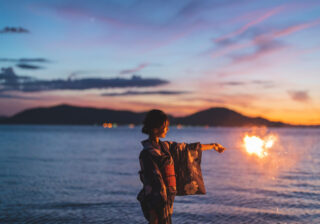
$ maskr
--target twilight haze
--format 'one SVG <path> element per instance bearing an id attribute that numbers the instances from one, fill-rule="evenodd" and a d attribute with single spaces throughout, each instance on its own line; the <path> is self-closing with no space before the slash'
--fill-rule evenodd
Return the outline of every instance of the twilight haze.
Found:
<path id="1" fill-rule="evenodd" d="M 10 116 L 24 109 L 41 106 L 51 106 L 63 103 L 80 106 L 141 111 L 158 108 L 174 115 L 185 115 L 212 107 L 226 107 L 250 116 L 262 116 L 268 119 L 296 124 L 320 124 L 320 37 L 320 2 L 316 0 L 301 1 L 287 0 L 258 1 L 216 0 L 172 1 L 134 0 L 120 1 L 50 0 L 46 1 L 34 0 L 24 1 L 13 0 L 0 2 L 0 36 L 1 40 L 0 63 L 0 115 Z"/>

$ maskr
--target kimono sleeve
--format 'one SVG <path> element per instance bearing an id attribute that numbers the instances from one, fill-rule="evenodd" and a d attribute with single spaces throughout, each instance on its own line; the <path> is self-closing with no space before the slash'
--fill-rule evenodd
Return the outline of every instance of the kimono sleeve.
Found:
<path id="1" fill-rule="evenodd" d="M 186 195 L 205 194 L 206 192 L 201 169 L 201 162 L 202 152 L 200 143 L 192 143 L 190 144 L 184 143 L 168 142 L 171 155 L 174 161 L 176 175 L 177 191 L 178 196 Z"/>
<path id="2" fill-rule="evenodd" d="M 152 153 L 151 150 L 143 150 L 140 155 L 139 160 L 140 158 L 140 164 L 143 171 L 144 194 L 144 199 L 148 208 L 151 209 L 155 209 L 163 205 L 166 199 L 166 190 L 162 176 L 159 167 L 158 162 L 159 164 L 159 158 Z"/>

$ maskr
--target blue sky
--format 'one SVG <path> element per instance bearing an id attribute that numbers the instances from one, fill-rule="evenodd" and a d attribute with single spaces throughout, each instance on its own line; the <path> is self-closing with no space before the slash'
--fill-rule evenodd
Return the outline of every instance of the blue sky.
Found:
<path id="1" fill-rule="evenodd" d="M 82 106 L 143 111 L 153 108 L 158 108 L 175 115 L 184 115 L 211 107 L 222 106 L 233 109 L 250 116 L 263 116 L 270 119 L 293 123 L 316 124 L 320 123 L 319 57 L 320 53 L 320 1 L 237 1 L 233 0 L 219 1 L 68 1 L 13 1 L 0 1 L 0 65 L 3 70 L 0 75 L 0 115 L 11 115 L 24 109 L 39 106 L 49 106 L 65 103 Z"/>

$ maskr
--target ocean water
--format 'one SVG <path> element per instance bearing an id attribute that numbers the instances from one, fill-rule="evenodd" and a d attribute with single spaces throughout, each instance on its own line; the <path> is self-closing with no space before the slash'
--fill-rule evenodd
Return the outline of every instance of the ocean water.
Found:
<path id="1" fill-rule="evenodd" d="M 15 126 L 0 126 L 0 223 L 145 223 L 136 195 L 142 186 L 137 173 L 139 169 L 138 156 L 141 149 L 140 141 L 146 138 L 140 131 L 141 127 L 130 128 L 124 127 L 109 129 L 93 126 Z M 222 155 L 214 151 L 203 151 L 202 168 L 207 195 L 175 197 L 173 223 L 320 223 L 320 129 L 285 129 L 204 128 L 200 127 L 177 129 L 172 126 L 165 140 L 208 143 L 217 141 L 228 148 Z M 263 137 L 271 133 L 277 136 L 277 141 L 269 151 L 269 155 L 262 159 L 248 154 L 243 150 L 242 137 L 249 132 Z"/>

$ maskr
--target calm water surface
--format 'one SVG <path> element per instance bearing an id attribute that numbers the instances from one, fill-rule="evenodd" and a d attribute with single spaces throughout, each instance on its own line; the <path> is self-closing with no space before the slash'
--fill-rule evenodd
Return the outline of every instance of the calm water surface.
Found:
<path id="1" fill-rule="evenodd" d="M 136 195 L 141 187 L 137 173 L 139 169 L 138 156 L 141 149 L 140 141 L 147 137 L 140 133 L 140 127 L 133 128 L 121 127 L 112 129 L 90 126 L 0 126 L 0 223 L 145 223 Z M 175 223 L 320 223 L 320 129 L 259 129 L 253 130 L 262 136 L 269 133 L 277 134 L 278 140 L 265 159 L 260 159 L 250 156 L 244 152 L 241 141 L 246 132 L 252 132 L 252 129 L 232 128 L 186 128 L 178 130 L 171 127 L 166 140 L 193 142 L 199 141 L 203 143 L 218 142 L 229 148 L 223 155 L 210 150 L 203 153 L 202 168 L 207 191 L 207 195 L 176 197 L 173 219 Z"/>

